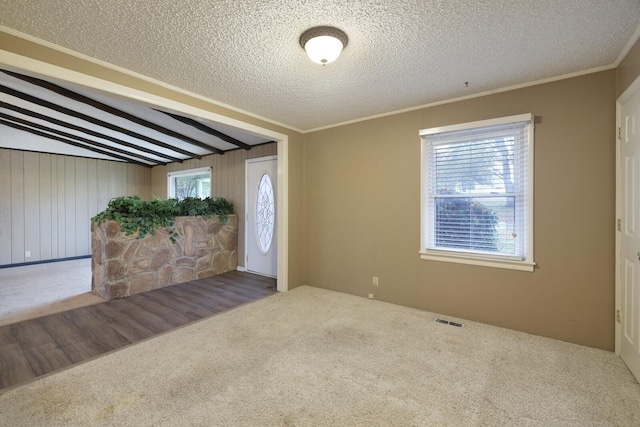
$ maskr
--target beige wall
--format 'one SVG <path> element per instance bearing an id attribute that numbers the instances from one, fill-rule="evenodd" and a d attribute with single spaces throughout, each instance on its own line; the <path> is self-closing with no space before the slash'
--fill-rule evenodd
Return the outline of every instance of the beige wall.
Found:
<path id="1" fill-rule="evenodd" d="M 291 254 L 288 271 L 289 285 L 290 289 L 300 285 L 302 280 L 302 255 L 303 251 L 302 228 L 303 199 L 302 194 L 302 173 L 303 169 L 302 160 L 302 135 L 298 132 L 225 108 L 151 82 L 128 75 L 111 69 L 6 33 L 0 32 L 0 50 L 5 50 L 10 52 L 116 83 L 205 110 L 219 114 L 283 134 L 288 135 L 289 149 L 289 186 L 288 190 L 289 198 L 288 206 L 289 222 L 289 253 Z"/>
<path id="2" fill-rule="evenodd" d="M 625 58 L 620 64 L 616 70 L 617 78 L 617 96 L 620 96 L 635 80 L 640 74 L 640 40 L 635 43 L 635 44 Z"/>
<path id="3" fill-rule="evenodd" d="M 245 209 L 245 160 L 254 158 L 277 155 L 277 143 L 273 143 L 255 147 L 250 150 L 241 149 L 230 151 L 222 155 L 216 154 L 204 156 L 200 159 L 193 159 L 178 163 L 171 163 L 166 166 L 157 166 L 152 169 L 151 193 L 162 198 L 167 198 L 167 172 L 207 167 L 212 167 L 212 183 L 211 192 L 213 197 L 223 197 L 233 203 L 235 211 L 239 218 L 238 237 L 238 265 L 244 266 L 245 229 L 244 225 Z"/>
<path id="4" fill-rule="evenodd" d="M 373 292 L 377 299 L 609 350 L 614 347 L 614 277 L 615 111 L 615 70 L 585 76 L 348 125 L 305 135 L 305 206 L 304 229 L 305 235 L 304 283 L 363 296 Z M 418 133 L 420 129 L 529 112 L 536 116 L 535 143 L 535 261 L 539 264 L 534 273 L 420 260 L 418 254 L 420 242 L 420 144 Z M 372 276 L 379 276 L 380 286 L 373 288 Z"/>
<path id="5" fill-rule="evenodd" d="M 106 208 L 108 201 L 113 197 L 137 194 L 148 199 L 151 180 L 151 169 L 136 165 L 118 162 L 4 149 L 0 149 L 0 243 L 0 265 L 4 265 L 90 255 L 90 218 Z M 26 259 L 24 251 L 29 251 L 31 256 Z"/>

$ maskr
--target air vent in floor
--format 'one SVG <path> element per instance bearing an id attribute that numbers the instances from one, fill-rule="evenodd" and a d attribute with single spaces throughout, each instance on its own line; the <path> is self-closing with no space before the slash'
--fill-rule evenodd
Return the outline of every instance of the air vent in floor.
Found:
<path id="1" fill-rule="evenodd" d="M 457 327 L 463 327 L 463 324 L 451 321 L 444 319 L 439 318 L 435 318 L 434 321 L 440 323 L 449 325 Z"/>

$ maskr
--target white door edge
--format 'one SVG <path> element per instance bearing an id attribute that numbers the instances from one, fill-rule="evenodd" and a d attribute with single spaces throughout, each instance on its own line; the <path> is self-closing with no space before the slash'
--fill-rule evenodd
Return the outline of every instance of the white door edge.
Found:
<path id="1" fill-rule="evenodd" d="M 615 130 L 616 158 L 616 187 L 615 220 L 622 219 L 622 213 L 621 174 L 621 163 L 620 142 L 618 136 L 618 129 L 622 127 L 621 116 L 622 104 L 640 89 L 640 75 L 634 81 L 618 98 L 616 102 L 616 126 Z M 620 356 L 621 346 L 621 337 L 622 329 L 616 315 L 621 308 L 621 298 L 622 287 L 620 275 L 621 259 L 621 232 L 617 230 L 617 224 L 614 229 L 615 237 L 615 308 L 614 312 L 615 338 L 615 354 Z"/>
<path id="2" fill-rule="evenodd" d="M 621 218 L 621 211 L 622 195 L 620 194 L 621 186 L 620 182 L 621 178 L 620 161 L 620 146 L 618 138 L 618 128 L 622 127 L 621 118 L 621 114 L 622 104 L 636 92 L 640 87 L 640 75 L 618 98 L 616 102 L 616 127 L 615 131 L 616 151 L 616 191 L 615 196 L 616 200 L 615 207 L 615 217 L 616 221 Z M 615 354 L 620 356 L 621 336 L 621 330 L 620 325 L 617 321 L 615 313 L 620 310 L 621 298 L 620 267 L 620 254 L 621 248 L 620 233 L 615 227 L 615 310 L 614 314 L 615 336 Z"/>

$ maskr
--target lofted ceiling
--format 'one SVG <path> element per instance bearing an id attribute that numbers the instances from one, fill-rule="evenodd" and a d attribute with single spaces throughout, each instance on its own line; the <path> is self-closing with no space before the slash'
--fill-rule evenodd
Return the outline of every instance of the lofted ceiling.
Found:
<path id="1" fill-rule="evenodd" d="M 181 116 L 172 112 L 156 110 L 144 105 L 97 93 L 69 84 L 59 84 L 0 68 L 0 147 L 30 151 L 45 152 L 128 162 L 148 167 L 195 158 L 210 154 L 222 154 L 227 151 L 237 149 L 249 149 L 253 146 L 270 142 L 266 139 L 232 127 L 195 118 Z"/>
<path id="2" fill-rule="evenodd" d="M 637 36 L 640 22 L 640 0 L 446 0 L 362 0 L 349 2 L 333 0 L 194 1 L 186 0 L 0 0 L 0 23 L 5 30 L 30 36 L 123 68 L 297 130 L 307 131 L 358 119 L 573 74 L 614 67 Z M 301 32 L 316 25 L 333 25 L 347 32 L 349 43 L 338 61 L 322 67 L 310 61 L 298 43 Z"/>

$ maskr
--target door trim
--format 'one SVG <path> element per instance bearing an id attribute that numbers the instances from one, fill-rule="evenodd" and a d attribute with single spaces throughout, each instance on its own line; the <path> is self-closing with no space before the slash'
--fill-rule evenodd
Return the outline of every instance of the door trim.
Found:
<path id="1" fill-rule="evenodd" d="M 622 104 L 637 92 L 640 88 L 640 75 L 634 81 L 618 98 L 616 102 L 616 127 L 615 131 L 616 157 L 616 193 L 615 220 L 622 219 L 622 204 L 620 158 L 620 140 L 618 137 L 618 129 L 622 127 L 621 118 L 621 114 Z M 621 251 L 621 233 L 616 226 L 615 231 L 615 308 L 614 312 L 615 336 L 615 354 L 620 356 L 621 344 L 621 333 L 622 329 L 617 320 L 616 314 L 621 308 L 621 297 L 622 287 L 620 275 L 621 259 L 620 253 Z"/>
<path id="2" fill-rule="evenodd" d="M 278 270 L 277 290 L 283 292 L 288 290 L 289 214 L 288 188 L 289 162 L 289 144 L 288 135 L 281 133 L 180 102 L 92 76 L 3 50 L 0 50 L 2 54 L 0 63 L 9 70 L 43 78 L 57 79 L 61 82 L 69 82 L 110 94 L 114 94 L 142 104 L 164 107 L 182 113 L 218 122 L 252 132 L 277 142 L 278 163 L 277 208 L 279 213 L 277 237 L 279 242 L 278 249 L 277 272 Z M 212 106 L 217 106 L 212 99 Z"/>

